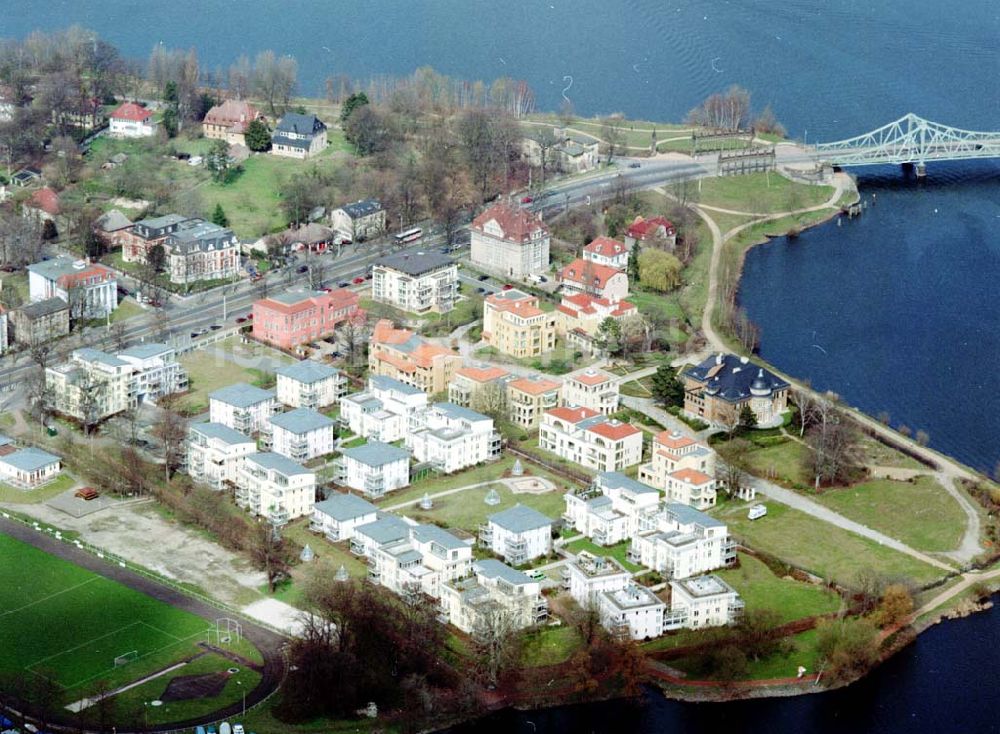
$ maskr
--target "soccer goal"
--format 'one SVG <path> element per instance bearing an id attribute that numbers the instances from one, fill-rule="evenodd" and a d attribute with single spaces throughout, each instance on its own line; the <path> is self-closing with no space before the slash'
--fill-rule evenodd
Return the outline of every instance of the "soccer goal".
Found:
<path id="1" fill-rule="evenodd" d="M 217 618 L 214 626 L 208 629 L 208 643 L 220 645 L 238 642 L 242 639 L 242 628 L 240 624 L 237 620 L 230 618 Z"/>
<path id="2" fill-rule="evenodd" d="M 129 652 L 119 655 L 114 658 L 114 667 L 119 667 L 138 660 L 138 652 L 134 650 Z"/>

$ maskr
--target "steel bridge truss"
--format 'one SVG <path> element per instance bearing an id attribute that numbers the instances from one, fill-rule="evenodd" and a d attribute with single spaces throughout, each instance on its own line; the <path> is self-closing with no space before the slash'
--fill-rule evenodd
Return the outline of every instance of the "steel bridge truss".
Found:
<path id="1" fill-rule="evenodd" d="M 869 133 L 841 141 L 817 144 L 815 150 L 821 161 L 835 165 L 849 165 L 856 166 L 894 163 L 899 164 L 910 163 L 920 165 L 928 161 L 945 160 L 983 159 L 1000 157 L 1000 133 L 970 131 L 943 125 L 923 119 L 912 113 Z"/>

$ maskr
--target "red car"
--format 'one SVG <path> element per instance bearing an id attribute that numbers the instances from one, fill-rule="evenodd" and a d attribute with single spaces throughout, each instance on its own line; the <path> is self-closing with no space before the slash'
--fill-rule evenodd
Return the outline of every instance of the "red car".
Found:
<path id="1" fill-rule="evenodd" d="M 511 284 L 507 283 L 502 286 L 502 290 L 506 291 L 509 290 L 513 289 L 515 287 Z"/>
<path id="2" fill-rule="evenodd" d="M 247 318 L 242 316 L 235 319 L 236 323 L 241 324 L 246 322 Z"/>
<path id="3" fill-rule="evenodd" d="M 361 284 L 365 282 L 365 278 L 360 276 L 354 278 L 352 282 L 355 284 Z"/>
<path id="4" fill-rule="evenodd" d="M 248 320 L 252 320 L 254 317 L 253 313 L 248 313 L 246 317 Z"/>
<path id="5" fill-rule="evenodd" d="M 524 204 L 529 204 L 533 202 L 533 197 L 531 196 L 525 196 L 521 198 L 521 203 Z"/>

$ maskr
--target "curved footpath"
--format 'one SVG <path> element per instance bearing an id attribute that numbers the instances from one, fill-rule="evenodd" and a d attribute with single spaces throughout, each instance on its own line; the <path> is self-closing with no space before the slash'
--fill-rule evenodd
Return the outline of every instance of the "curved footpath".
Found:
<path id="1" fill-rule="evenodd" d="M 187 595 L 128 569 L 113 565 L 75 546 L 16 522 L 0 518 L 0 532 L 48 553 L 170 605 L 211 621 L 219 615 L 218 608 Z M 285 675 L 285 660 L 282 649 L 287 639 L 279 634 L 241 618 L 244 637 L 257 647 L 264 659 L 261 682 L 245 696 L 248 708 L 260 702 L 278 689 Z M 235 702 L 203 717 L 144 728 L 143 731 L 170 731 L 238 716 L 244 708 L 241 700 Z M 47 712 L 46 719 L 69 728 L 76 732 L 85 731 L 67 719 L 62 719 L 60 711 Z M 121 734 L 127 734 L 127 729 L 117 728 Z"/>

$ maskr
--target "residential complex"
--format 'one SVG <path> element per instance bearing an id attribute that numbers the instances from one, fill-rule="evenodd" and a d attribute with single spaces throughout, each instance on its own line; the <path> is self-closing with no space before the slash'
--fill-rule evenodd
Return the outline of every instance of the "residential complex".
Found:
<path id="1" fill-rule="evenodd" d="M 628 278 L 624 271 L 589 260 L 578 258 L 560 269 L 558 277 L 564 294 L 583 294 L 607 300 L 614 303 L 626 298 L 629 293 Z"/>
<path id="2" fill-rule="evenodd" d="M 639 532 L 633 535 L 629 555 L 631 560 L 656 571 L 668 579 L 681 579 L 693 577 L 729 565 L 735 561 L 736 551 L 735 541 L 729 536 L 727 526 L 719 520 L 685 505 L 672 502 L 663 502 L 653 514 L 645 513 L 639 519 Z"/>
<path id="3" fill-rule="evenodd" d="M 337 405 L 348 390 L 348 379 L 339 369 L 317 361 L 306 359 L 276 369 L 276 392 L 278 401 L 289 407 L 319 409 Z"/>
<path id="4" fill-rule="evenodd" d="M 471 540 L 463 540 L 449 531 L 433 525 L 411 525 L 405 537 L 393 541 L 377 544 L 369 557 L 369 579 L 389 589 L 395 593 L 408 596 L 413 594 L 422 593 L 435 599 L 440 598 L 442 585 L 468 575 L 472 565 L 472 549 Z"/>
<path id="5" fill-rule="evenodd" d="M 154 403 L 166 396 L 187 391 L 189 383 L 187 373 L 177 360 L 175 348 L 164 344 L 151 342 L 134 346 L 118 353 L 117 357 L 133 367 L 134 394 L 138 403 Z"/>
<path id="6" fill-rule="evenodd" d="M 56 297 L 28 304 L 11 311 L 9 315 L 10 339 L 18 344 L 30 347 L 44 343 L 69 333 L 70 325 L 69 308 L 67 302 L 60 298 Z"/>
<path id="7" fill-rule="evenodd" d="M 530 376 L 512 380 L 507 384 L 509 417 L 512 422 L 529 430 L 537 428 L 545 411 L 558 406 L 562 387 L 562 383 L 556 380 L 540 376 Z"/>
<path id="8" fill-rule="evenodd" d="M 550 233 L 547 227 L 537 215 L 527 210 L 505 203 L 499 203 L 488 208 L 474 219 L 471 226 L 471 264 L 506 277 L 521 279 L 546 272 L 549 268 Z"/>
<path id="9" fill-rule="evenodd" d="M 355 528 L 375 522 L 378 516 L 377 508 L 369 502 L 353 494 L 343 494 L 335 493 L 325 500 L 314 504 L 310 530 L 323 534 L 330 542 L 350 541 L 353 537 Z"/>
<path id="10" fill-rule="evenodd" d="M 565 376 L 562 391 L 562 397 L 565 405 L 585 408 L 604 415 L 609 415 L 619 410 L 620 392 L 619 380 L 615 375 L 597 368 L 586 368 Z"/>
<path id="11" fill-rule="evenodd" d="M 106 319 L 118 305 L 117 276 L 112 270 L 102 265 L 64 257 L 58 257 L 28 266 L 30 301 L 37 302 L 59 297 L 68 304 L 71 319 Z"/>
<path id="12" fill-rule="evenodd" d="M 565 295 L 556 310 L 557 334 L 565 338 L 568 345 L 589 353 L 593 355 L 602 353 L 607 345 L 600 344 L 597 337 L 600 326 L 609 318 L 621 323 L 626 319 L 639 313 L 637 307 L 629 301 L 621 301 L 615 302 L 581 293 Z"/>
<path id="13" fill-rule="evenodd" d="M 597 471 L 617 471 L 638 463 L 642 460 L 643 440 L 642 431 L 634 426 L 607 417 L 587 408 L 561 407 L 548 410 L 543 415 L 539 431 L 539 447 L 552 452 L 565 459 L 586 469 Z"/>
<path id="14" fill-rule="evenodd" d="M 524 564 L 536 558 L 548 555 L 552 550 L 552 520 L 531 507 L 518 504 L 513 507 L 488 516 L 486 523 L 480 527 L 479 539 L 482 544 L 509 564 L 516 566 Z"/>
<path id="15" fill-rule="evenodd" d="M 261 431 L 262 444 L 275 452 L 299 462 L 303 462 L 333 453 L 336 439 L 335 420 L 310 408 L 297 408 L 287 412 L 273 414 Z"/>
<path id="16" fill-rule="evenodd" d="M 384 257 L 377 261 L 372 268 L 372 299 L 377 302 L 384 303 L 404 311 L 416 313 L 444 313 L 453 310 L 458 294 L 459 286 L 458 265 L 446 256 L 435 253 L 420 253 L 413 255 L 402 253 Z"/>
<path id="17" fill-rule="evenodd" d="M 482 337 L 484 341 L 502 353 L 518 358 L 539 356 L 554 349 L 556 338 L 556 316 L 554 312 L 547 312 L 539 308 L 539 298 L 514 289 L 494 293 L 486 298 L 483 305 L 483 322 Z"/>
<path id="18" fill-rule="evenodd" d="M 474 407 L 482 391 L 494 385 L 502 390 L 506 390 L 506 384 L 512 375 L 504 368 L 490 365 L 482 365 L 480 366 L 467 366 L 456 370 L 453 378 L 448 386 L 448 397 L 450 402 L 466 407 Z"/>
<path id="19" fill-rule="evenodd" d="M 593 483 L 587 488 L 568 492 L 563 496 L 566 507 L 563 517 L 564 521 L 599 545 L 610 546 L 629 540 L 636 536 L 640 529 L 649 526 L 660 505 L 660 493 L 654 488 L 640 483 L 618 472 L 602 472 L 595 477 Z"/>
<path id="20" fill-rule="evenodd" d="M 244 434 L 251 435 L 259 432 L 267 425 L 276 408 L 275 392 L 262 389 L 246 383 L 235 383 L 219 389 L 209 394 L 210 422 L 220 423 Z"/>
<path id="21" fill-rule="evenodd" d="M 315 116 L 290 112 L 286 112 L 271 135 L 272 154 L 300 159 L 305 159 L 316 155 L 324 150 L 327 145 L 327 126 Z"/>
<path id="22" fill-rule="evenodd" d="M 428 463 L 437 471 L 446 474 L 458 471 L 481 463 L 498 459 L 501 451 L 501 436 L 494 428 L 493 419 L 469 409 L 443 401 L 415 413 L 415 427 L 404 435 L 406 446 L 411 450 L 416 461 Z"/>
<path id="23" fill-rule="evenodd" d="M 446 391 L 455 371 L 463 365 L 461 356 L 450 350 L 428 342 L 406 329 L 395 329 L 391 321 L 384 319 L 376 323 L 369 344 L 369 374 L 390 377 L 432 394 Z"/>
<path id="24" fill-rule="evenodd" d="M 345 486 L 361 491 L 368 497 L 377 498 L 391 491 L 407 486 L 410 480 L 409 470 L 410 460 L 410 452 L 390 444 L 377 441 L 370 441 L 363 445 L 343 449 L 335 464 L 336 474 L 336 481 Z"/>
<path id="25" fill-rule="evenodd" d="M 359 307 L 360 295 L 347 289 L 339 289 L 328 292 L 322 291 L 296 291 L 281 293 L 255 301 L 253 305 L 253 337 L 282 349 L 292 350 L 301 345 L 331 336 L 340 325 L 353 318 L 360 318 L 363 314 Z"/>
<path id="26" fill-rule="evenodd" d="M 630 249 L 638 242 L 642 245 L 647 243 L 660 245 L 672 251 L 676 245 L 676 229 L 670 221 L 661 216 L 655 216 L 648 219 L 638 216 L 627 229 L 624 238 L 626 247 Z"/>
<path id="27" fill-rule="evenodd" d="M 382 235 L 386 230 L 386 214 L 385 209 L 379 201 L 368 199 L 345 205 L 331 212 L 331 226 L 343 237 L 351 241 L 358 242 Z"/>
<path id="28" fill-rule="evenodd" d="M 158 245 L 164 249 L 166 268 L 172 283 L 187 284 L 204 280 L 221 280 L 238 276 L 240 267 L 239 241 L 231 230 L 199 218 L 190 218 L 175 214 L 137 221 L 130 231 L 121 235 L 123 261 L 128 262 L 146 262 L 150 251 Z"/>
<path id="29" fill-rule="evenodd" d="M 218 490 L 235 485 L 238 472 L 247 455 L 257 452 L 257 442 L 252 438 L 220 423 L 200 423 L 189 426 L 187 461 L 187 471 L 191 478 Z"/>
<path id="30" fill-rule="evenodd" d="M 67 362 L 45 369 L 46 386 L 50 393 L 53 407 L 55 411 L 78 420 L 87 425 L 92 425 L 135 406 L 137 402 L 135 382 L 133 378 L 134 369 L 128 362 L 96 349 L 83 348 L 74 350 Z"/>
<path id="31" fill-rule="evenodd" d="M 428 406 L 428 394 L 419 389 L 391 378 L 374 375 L 369 377 L 366 390 L 342 398 L 340 409 L 340 423 L 348 427 L 352 433 L 358 436 L 387 443 L 402 440 L 418 426 L 417 414 Z"/>
<path id="32" fill-rule="evenodd" d="M 740 411 L 747 405 L 753 412 L 759 427 L 772 427 L 780 424 L 787 407 L 789 383 L 765 369 L 752 364 L 744 357 L 721 353 L 683 371 L 681 377 L 685 387 L 685 413 L 714 425 L 731 426 L 738 424 Z"/>
<path id="33" fill-rule="evenodd" d="M 451 581 L 440 586 L 442 616 L 450 623 L 467 634 L 476 634 L 484 629 L 496 626 L 495 620 L 491 619 L 492 615 L 503 614 L 514 628 L 518 629 L 544 623 L 548 616 L 548 602 L 541 594 L 541 586 L 539 582 L 495 559 L 485 559 L 472 563 L 472 576 Z"/>
<path id="34" fill-rule="evenodd" d="M 744 602 L 733 588 L 715 574 L 670 582 L 671 596 L 671 608 L 664 621 L 665 630 L 684 628 L 695 629 L 733 624 L 739 620 L 744 610 Z"/>
<path id="35" fill-rule="evenodd" d="M 282 525 L 293 519 L 310 514 L 314 503 L 317 483 L 316 474 L 294 461 L 275 452 L 249 453 L 237 470 L 235 500 L 238 505 L 250 510 L 254 515 L 263 517 L 274 525 Z"/>
<path id="36" fill-rule="evenodd" d="M 640 465 L 638 475 L 639 480 L 664 491 L 668 500 L 691 506 L 697 509 L 706 509 L 716 504 L 715 452 L 707 446 L 678 431 L 663 431 L 655 436 L 652 441 L 650 462 Z"/>

